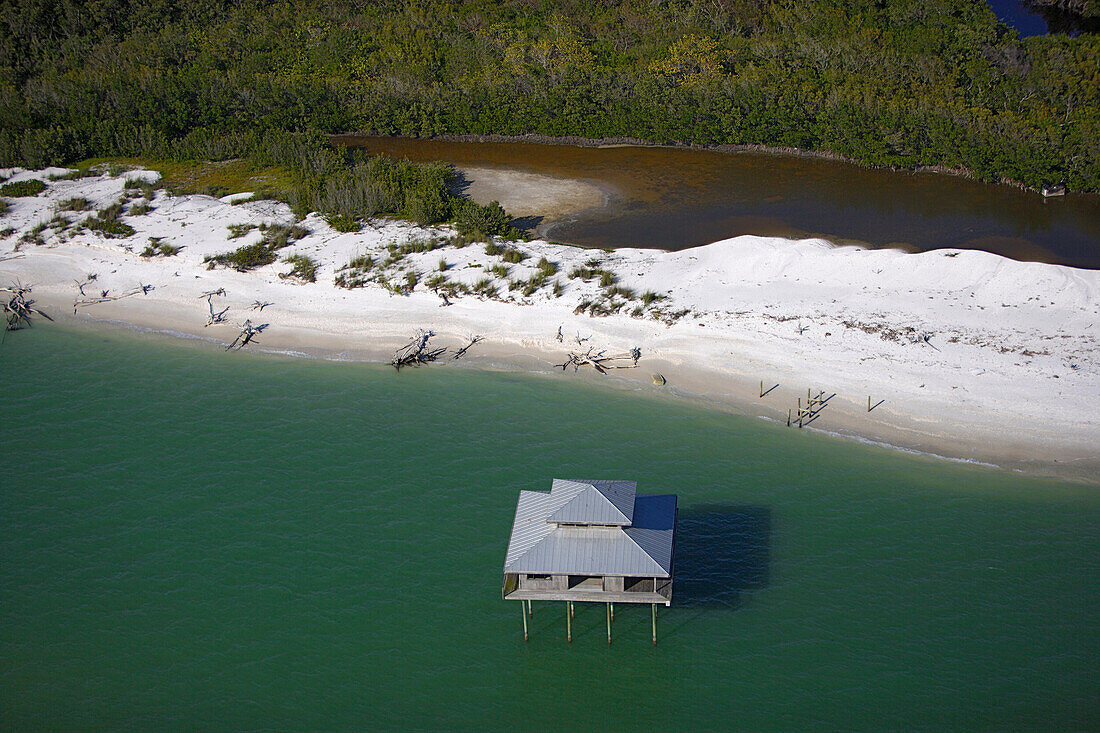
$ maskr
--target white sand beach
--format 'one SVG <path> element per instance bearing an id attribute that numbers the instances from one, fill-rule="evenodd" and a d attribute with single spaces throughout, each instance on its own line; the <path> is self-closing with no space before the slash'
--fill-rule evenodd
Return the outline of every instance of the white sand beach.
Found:
<path id="1" fill-rule="evenodd" d="M 387 247 L 445 239 L 454 233 L 446 227 L 422 228 L 404 222 L 377 221 L 355 233 L 340 233 L 315 214 L 298 223 L 310 232 L 278 253 L 306 255 L 318 263 L 316 283 L 280 278 L 291 266 L 282 260 L 248 272 L 208 267 L 203 258 L 261 240 L 258 228 L 230 240 L 229 225 L 292 224 L 295 216 L 281 203 L 155 193 L 147 213 L 120 217 L 136 233 L 121 239 L 49 224 L 60 213 L 75 223 L 118 201 L 130 179 L 156 180 L 152 170 L 48 182 L 53 171 L 0 170 L 11 182 L 35 177 L 49 184 L 39 196 L 14 198 L 0 226 L 12 230 L 0 239 L 0 286 L 30 285 L 36 304 L 52 316 L 85 323 L 110 322 L 208 339 L 213 349 L 234 340 L 245 320 L 269 325 L 249 348 L 337 358 L 386 361 L 421 328 L 434 331 L 433 345 L 461 348 L 473 334 L 483 336 L 456 365 L 544 372 L 553 378 L 597 380 L 783 422 L 809 392 L 831 398 L 807 428 L 1032 473 L 1100 482 L 1100 419 L 1091 401 L 1100 396 L 1100 272 L 1017 261 L 978 251 L 943 250 L 919 254 L 835 246 L 826 241 L 743 236 L 680 252 L 628 249 L 605 252 L 536 241 L 510 244 L 526 258 L 509 264 L 479 243 L 392 256 Z M 571 350 L 623 354 L 636 348 L 642 353 L 636 367 L 596 374 L 591 368 L 555 370 Z M 333 284 L 342 267 L 361 255 L 373 260 L 362 287 L 346 289 Z M 483 292 L 443 298 L 425 285 L 433 275 Z M 538 288 L 508 287 L 537 275 L 541 257 L 558 268 Z M 584 267 L 614 274 L 617 296 L 598 281 L 569 275 Z M 400 283 L 411 271 L 420 280 L 410 293 L 397 294 L 371 278 Z M 180 251 L 172 256 L 141 257 L 152 236 Z M 60 201 L 87 198 L 88 212 L 58 212 Z M 227 310 L 224 322 L 206 326 L 212 308 Z M 588 204 L 596 194 L 563 188 Z M 664 375 L 665 386 L 653 384 L 654 373 Z"/>

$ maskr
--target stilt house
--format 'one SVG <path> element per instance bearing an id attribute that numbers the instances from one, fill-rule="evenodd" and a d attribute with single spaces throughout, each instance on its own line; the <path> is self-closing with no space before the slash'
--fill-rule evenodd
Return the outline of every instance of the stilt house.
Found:
<path id="1" fill-rule="evenodd" d="M 677 495 L 636 495 L 636 481 L 585 481 L 554 479 L 550 492 L 521 491 L 504 566 L 503 597 L 507 600 L 539 600 L 638 603 L 671 605 L 672 595 Z"/>

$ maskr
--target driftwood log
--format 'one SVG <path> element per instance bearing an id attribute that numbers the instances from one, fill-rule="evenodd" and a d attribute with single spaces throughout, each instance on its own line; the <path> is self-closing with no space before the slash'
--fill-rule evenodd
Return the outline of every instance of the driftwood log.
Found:
<path id="1" fill-rule="evenodd" d="M 234 349 L 240 349 L 254 341 L 256 336 L 261 333 L 267 328 L 269 324 L 253 325 L 250 320 L 247 320 L 242 324 L 241 331 L 233 341 L 226 346 L 226 351 Z"/>
<path id="2" fill-rule="evenodd" d="M 429 330 L 420 330 L 407 345 L 401 347 L 395 351 L 391 364 L 398 370 L 405 366 L 417 366 L 435 361 L 441 355 L 447 351 L 446 347 L 437 348 L 431 348 L 429 344 L 430 340 L 435 334 Z"/>
<path id="3" fill-rule="evenodd" d="M 474 335 L 470 337 L 470 342 L 454 353 L 451 359 L 456 360 L 465 355 L 469 348 L 470 348 L 484 339 L 484 337 L 480 335 Z"/>
<path id="4" fill-rule="evenodd" d="M 112 295 L 109 289 L 101 290 L 99 296 L 85 297 L 79 298 L 74 301 L 73 313 L 75 314 L 80 307 L 116 301 L 136 295 L 140 294 L 145 295 L 156 288 L 152 285 L 140 284 L 136 287 L 116 295 Z M 93 278 L 82 285 L 86 285 L 95 279 Z M 79 291 L 84 295 L 82 286 Z"/>
<path id="5" fill-rule="evenodd" d="M 217 295 L 225 296 L 225 288 L 219 288 L 216 290 L 210 291 L 200 294 L 199 299 L 205 298 L 208 302 L 209 316 L 207 321 L 203 327 L 227 322 L 225 315 L 231 307 L 227 306 L 220 311 L 215 311 L 212 302 L 213 297 Z"/>
<path id="6" fill-rule="evenodd" d="M 2 289 L 12 294 L 3 307 L 6 319 L 5 332 L 18 330 L 31 326 L 31 316 L 38 315 L 51 321 L 53 320 L 49 315 L 34 306 L 35 301 L 26 296 L 33 289 L 29 286 L 19 285 Z"/>
<path id="7" fill-rule="evenodd" d="M 570 352 L 565 362 L 553 366 L 564 369 L 573 366 L 575 373 L 582 366 L 591 366 L 599 373 L 606 374 L 609 369 L 616 369 L 635 368 L 641 356 L 641 350 L 636 347 L 626 354 L 608 355 L 605 350 L 594 351 L 594 347 L 590 347 L 586 352 Z"/>

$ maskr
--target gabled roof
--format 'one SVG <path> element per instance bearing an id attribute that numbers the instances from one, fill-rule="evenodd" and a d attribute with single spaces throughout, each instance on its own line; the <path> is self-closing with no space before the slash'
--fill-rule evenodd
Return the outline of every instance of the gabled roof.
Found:
<path id="1" fill-rule="evenodd" d="M 670 577 L 672 568 L 672 555 L 676 510 L 676 495 L 633 495 L 634 482 L 580 481 L 555 480 L 551 492 L 521 491 L 504 567 L 506 573 L 523 573 Z M 559 526 L 553 516 L 583 516 L 578 513 L 589 499 L 584 499 L 567 512 L 561 512 L 580 496 L 589 495 L 587 489 L 598 490 L 602 487 L 601 497 L 631 495 L 630 526 L 607 526 L 611 522 L 601 521 L 604 526 Z M 620 505 L 608 498 L 600 500 L 610 504 L 621 513 Z M 603 506 L 601 512 L 610 512 Z"/>
<path id="2" fill-rule="evenodd" d="M 545 520 L 556 523 L 610 525 L 626 526 L 632 523 L 636 490 L 636 482 L 628 481 L 577 481 L 554 479 L 550 496 L 565 500 L 563 504 Z"/>

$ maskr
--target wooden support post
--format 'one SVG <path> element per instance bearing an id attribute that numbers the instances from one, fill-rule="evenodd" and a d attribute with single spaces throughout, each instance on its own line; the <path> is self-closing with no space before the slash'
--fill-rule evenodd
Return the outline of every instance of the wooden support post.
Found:
<path id="1" fill-rule="evenodd" d="M 525 606 L 526 602 L 521 600 L 521 613 L 523 617 L 524 638 L 527 642 L 529 638 L 528 632 L 527 615 Z"/>
<path id="2" fill-rule="evenodd" d="M 570 615 L 571 617 L 575 617 L 575 608 L 574 604 L 571 600 L 569 603 Z"/>
<path id="3" fill-rule="evenodd" d="M 652 608 L 652 641 L 653 645 L 657 645 L 656 624 L 656 603 L 651 604 Z"/>
<path id="4" fill-rule="evenodd" d="M 571 643 L 571 614 L 570 616 L 571 608 L 571 602 L 567 601 L 567 641 Z"/>
<path id="5" fill-rule="evenodd" d="M 531 599 L 526 601 L 527 607 L 527 614 L 529 617 L 534 615 L 533 614 L 532 607 L 532 603 Z"/>
<path id="6" fill-rule="evenodd" d="M 610 614 L 610 618 L 612 622 L 614 619 L 614 604 L 610 602 L 609 606 Z"/>
<path id="7" fill-rule="evenodd" d="M 760 384 L 759 396 L 762 398 L 764 393 L 763 388 L 763 382 L 761 379 Z"/>
<path id="8" fill-rule="evenodd" d="M 790 407 L 788 410 L 787 427 L 790 427 L 791 423 L 791 412 Z"/>
<path id="9" fill-rule="evenodd" d="M 608 642 L 610 645 L 612 641 L 611 630 L 611 618 L 610 603 L 608 603 L 607 612 L 607 626 L 608 638 Z"/>
<path id="10" fill-rule="evenodd" d="M 872 396 L 868 395 L 867 402 L 868 406 L 867 411 L 870 412 L 871 410 L 871 397 Z"/>

